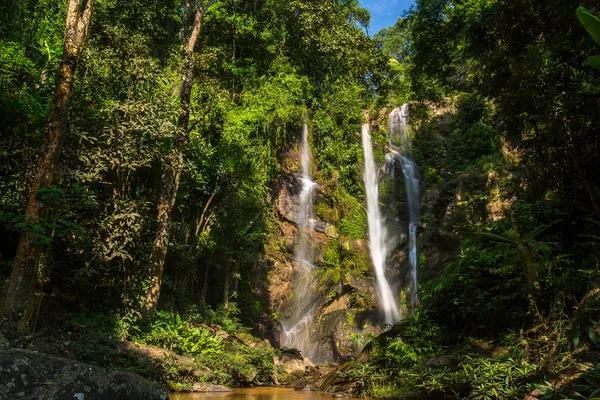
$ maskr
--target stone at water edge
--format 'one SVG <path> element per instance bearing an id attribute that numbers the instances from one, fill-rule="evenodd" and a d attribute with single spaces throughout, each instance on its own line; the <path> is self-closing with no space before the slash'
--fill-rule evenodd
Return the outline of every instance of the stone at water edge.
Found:
<path id="1" fill-rule="evenodd" d="M 74 361 L 25 350 L 12 349 L 0 351 L 0 400 L 18 399 L 29 400 L 36 400 L 40 399 L 51 400 L 73 399 L 86 400 L 168 400 L 168 391 L 165 385 L 154 382 L 150 382 L 136 374 L 123 372 L 107 372 L 100 368 Z"/>
<path id="2" fill-rule="evenodd" d="M 283 384 L 288 384 L 300 379 L 304 377 L 306 368 L 303 361 L 298 359 L 293 356 L 285 353 L 274 357 L 274 362 L 276 366 L 276 369 L 280 370 L 285 373 L 285 379 L 281 379 L 281 377 L 278 377 L 279 382 Z"/>
<path id="3" fill-rule="evenodd" d="M 233 390 L 229 388 L 221 385 L 217 385 L 205 383 L 194 383 L 193 386 L 189 392 L 205 393 L 214 392 L 230 392 Z"/>

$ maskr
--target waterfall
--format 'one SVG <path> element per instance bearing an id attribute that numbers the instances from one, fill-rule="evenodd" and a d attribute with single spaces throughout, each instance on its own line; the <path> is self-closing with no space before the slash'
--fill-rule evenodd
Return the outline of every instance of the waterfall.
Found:
<path id="1" fill-rule="evenodd" d="M 401 108 L 396 108 L 390 113 L 388 130 L 389 132 L 389 144 L 390 152 L 388 155 L 399 160 L 405 179 L 406 192 L 408 204 L 408 239 L 409 259 L 411 282 L 411 288 L 409 298 L 412 308 L 416 306 L 418 300 L 417 295 L 417 229 L 419 222 L 419 191 L 418 168 L 416 164 L 410 156 L 411 146 L 411 141 L 409 127 L 409 115 L 408 104 L 404 104 Z M 399 147 L 395 147 L 398 141 Z"/>
<path id="2" fill-rule="evenodd" d="M 292 300 L 292 308 L 290 317 L 283 323 L 284 337 L 284 346 L 290 348 L 297 348 L 305 357 L 312 358 L 315 348 L 311 340 L 311 329 L 316 300 L 314 289 L 313 265 L 314 251 L 311 239 L 311 233 L 314 229 L 313 208 L 312 198 L 316 183 L 312 181 L 310 176 L 311 152 L 308 136 L 308 128 L 305 122 L 302 132 L 301 152 L 302 174 L 300 180 L 302 185 L 299 197 L 299 203 L 297 217 L 297 232 L 295 250 L 295 255 L 297 263 L 297 268 L 294 273 L 294 296 Z"/>
<path id="3" fill-rule="evenodd" d="M 317 183 L 312 181 L 310 176 L 311 152 L 308 136 L 308 128 L 306 124 L 303 124 L 301 153 L 302 173 L 301 179 L 302 187 L 299 197 L 299 204 L 297 220 L 298 234 L 298 238 L 295 253 L 299 269 L 304 274 L 312 275 L 313 263 L 312 265 L 313 253 L 310 244 L 310 233 L 313 228 L 313 218 L 312 193 Z"/>
<path id="4" fill-rule="evenodd" d="M 386 277 L 386 265 L 388 251 L 387 246 L 387 233 L 379 205 L 379 197 L 378 186 L 379 180 L 378 173 L 378 169 L 374 161 L 371 137 L 369 131 L 369 124 L 364 124 L 362 128 L 362 143 L 364 155 L 364 161 L 363 178 L 365 187 L 367 202 L 368 225 L 370 249 L 370 254 L 375 270 L 379 297 L 384 313 L 386 323 L 391 325 L 400 321 L 400 316 L 398 306 L 390 285 Z"/>

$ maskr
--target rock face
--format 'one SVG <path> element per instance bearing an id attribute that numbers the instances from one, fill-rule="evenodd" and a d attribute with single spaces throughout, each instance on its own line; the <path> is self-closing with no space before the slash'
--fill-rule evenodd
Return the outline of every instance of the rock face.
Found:
<path id="1" fill-rule="evenodd" d="M 294 174 L 282 174 L 277 177 L 275 187 L 275 192 L 278 212 L 288 222 L 295 225 L 298 218 L 299 197 L 302 187 L 301 177 Z M 335 230 L 333 226 L 326 222 L 319 220 L 313 220 L 312 222 L 315 230 L 320 233 L 330 236 L 335 236 Z"/>
<path id="2" fill-rule="evenodd" d="M 121 372 L 107 372 L 102 369 L 74 361 L 50 356 L 25 350 L 12 349 L 0 351 L 0 399 L 30 399 L 61 400 L 66 399 L 89 400 L 167 400 L 168 396 L 167 388 L 160 384 L 148 381 L 136 374 Z"/>
<path id="3" fill-rule="evenodd" d="M 314 229 L 309 235 L 315 251 L 314 258 L 316 282 L 315 293 L 317 297 L 313 321 L 310 332 L 313 346 L 310 358 L 313 363 L 340 362 L 347 361 L 360 352 L 365 341 L 361 339 L 368 334 L 376 335 L 384 329 L 381 315 L 377 311 L 377 300 L 373 272 L 367 260 L 363 271 L 355 274 L 347 273 L 343 276 L 335 278 L 319 279 L 328 270 L 334 269 L 330 265 L 326 265 L 326 253 L 333 251 L 356 255 L 368 260 L 368 243 L 363 239 L 350 239 L 337 232 L 334 223 L 315 217 L 311 222 Z M 278 316 L 273 325 L 263 321 L 255 327 L 255 334 L 267 339 L 275 347 L 285 346 L 286 337 L 282 327 L 277 320 L 284 321 L 294 307 L 294 275 L 297 268 L 297 262 L 294 254 L 297 231 L 296 221 L 298 217 L 299 197 L 302 187 L 301 176 L 291 173 L 283 173 L 276 178 L 272 195 L 279 218 L 279 223 L 275 225 L 265 252 L 262 269 L 257 272 L 254 286 L 262 295 L 272 313 Z M 319 186 L 314 197 L 316 211 L 321 206 L 328 207 L 326 197 L 327 188 Z M 296 366 L 300 372 L 300 363 Z"/>
<path id="4" fill-rule="evenodd" d="M 369 254 L 369 246 L 366 240 L 366 214 L 358 198 L 340 190 L 340 179 L 323 179 L 313 162 L 311 175 L 316 184 L 312 194 L 314 213 L 310 224 L 314 229 L 308 231 L 308 240 L 313 257 L 313 281 L 310 285 L 310 302 L 309 329 L 301 327 L 305 354 L 314 365 L 351 360 L 361 351 L 369 335 L 377 335 L 383 331 L 385 326 L 383 315 L 379 311 L 374 272 Z M 295 253 L 298 237 L 298 219 L 303 182 L 300 173 L 302 166 L 301 148 L 299 144 L 278 151 L 277 158 L 280 174 L 273 180 L 273 189 L 269 197 L 277 217 L 270 226 L 269 239 L 265 245 L 264 256 L 260 263 L 256 265 L 252 284 L 254 292 L 268 310 L 254 328 L 252 334 L 269 340 L 271 345 L 278 348 L 287 347 L 290 336 L 282 324 L 292 325 L 298 311 L 298 286 L 294 281 L 298 267 Z"/>
<path id="5" fill-rule="evenodd" d="M 280 356 L 275 357 L 274 361 L 277 368 L 281 373 L 281 378 L 284 378 L 279 380 L 280 383 L 291 383 L 295 381 L 303 378 L 305 374 L 305 365 L 303 360 L 299 359 L 291 354 L 285 353 Z"/>

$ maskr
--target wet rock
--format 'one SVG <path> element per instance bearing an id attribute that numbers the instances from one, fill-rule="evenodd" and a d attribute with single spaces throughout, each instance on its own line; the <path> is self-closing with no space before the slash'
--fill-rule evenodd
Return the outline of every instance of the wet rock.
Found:
<path id="1" fill-rule="evenodd" d="M 217 330 L 214 335 L 220 338 L 225 340 L 226 339 L 230 336 L 226 331 L 221 330 Z"/>
<path id="2" fill-rule="evenodd" d="M 296 381 L 290 385 L 294 390 L 298 391 L 302 391 L 305 387 L 309 385 L 309 384 L 306 380 L 302 379 Z"/>
<path id="3" fill-rule="evenodd" d="M 230 392 L 233 390 L 229 388 L 221 385 L 217 385 L 205 383 L 194 383 L 192 387 L 189 391 L 190 392 L 206 393 L 209 392 Z"/>
<path id="4" fill-rule="evenodd" d="M 55 400 L 69 399 L 88 400 L 167 400 L 168 396 L 167 388 L 162 384 L 150 382 L 136 374 L 121 372 L 107 372 L 102 369 L 74 361 L 50 356 L 26 350 L 9 349 L 0 351 L 0 399 L 21 399 L 32 400 L 36 399 Z"/>
<path id="5" fill-rule="evenodd" d="M 297 358 L 291 354 L 285 353 L 281 355 L 274 358 L 274 362 L 278 370 L 283 373 L 279 376 L 278 376 L 280 383 L 288 384 L 293 382 L 304 377 L 305 373 L 305 366 L 302 360 Z"/>
<path id="6" fill-rule="evenodd" d="M 281 174 L 276 179 L 274 194 L 277 202 L 277 209 L 282 218 L 295 225 L 298 218 L 298 210 L 300 201 L 299 196 L 302 190 L 302 184 L 301 177 L 295 174 Z M 313 220 L 312 223 L 315 230 L 330 237 L 337 237 L 335 227 L 328 223 L 320 220 Z"/>
<path id="7" fill-rule="evenodd" d="M 281 329 L 281 324 L 276 322 L 271 319 L 266 315 L 263 315 L 257 323 L 254 328 L 252 332 L 253 336 L 266 339 L 270 343 L 272 347 L 280 347 L 279 339 L 279 335 L 275 334 Z"/>
<path id="8" fill-rule="evenodd" d="M 295 225 L 298 218 L 299 196 L 302 189 L 302 183 L 300 177 L 292 174 L 281 174 L 276 178 L 275 191 L 275 196 L 277 203 L 277 209 L 280 215 L 289 222 Z"/>
<path id="9" fill-rule="evenodd" d="M 237 334 L 237 336 L 244 344 L 250 347 L 259 348 L 267 348 L 271 347 L 269 340 L 265 339 L 260 339 L 255 337 L 250 334 L 243 332 L 241 332 Z"/>
<path id="10" fill-rule="evenodd" d="M 323 314 L 328 314 L 333 313 L 337 311 L 343 310 L 347 310 L 349 307 L 349 295 L 345 295 L 338 298 L 332 302 L 323 310 Z"/>

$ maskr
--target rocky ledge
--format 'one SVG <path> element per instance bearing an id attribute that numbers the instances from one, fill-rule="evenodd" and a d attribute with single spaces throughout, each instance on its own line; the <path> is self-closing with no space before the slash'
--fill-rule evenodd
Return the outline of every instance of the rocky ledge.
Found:
<path id="1" fill-rule="evenodd" d="M 31 351 L 16 349 L 0 350 L 0 400 L 17 399 L 32 400 L 36 399 L 57 400 L 67 399 L 88 400 L 166 400 L 168 396 L 167 388 L 159 383 L 149 382 L 137 374 L 122 372 L 107 372 L 102 369 L 71 360 L 54 357 Z"/>

